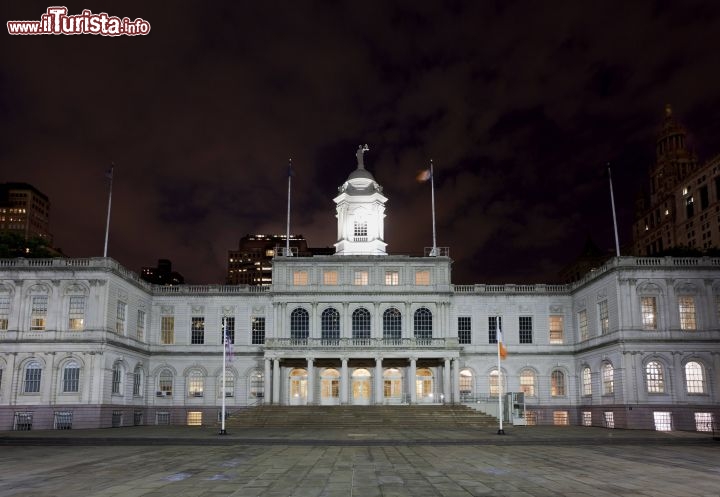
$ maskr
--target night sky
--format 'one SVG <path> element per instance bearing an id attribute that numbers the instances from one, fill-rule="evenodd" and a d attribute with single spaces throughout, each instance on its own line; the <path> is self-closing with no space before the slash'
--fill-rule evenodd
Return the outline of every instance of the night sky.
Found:
<path id="1" fill-rule="evenodd" d="M 107 198 L 106 169 L 116 162 L 109 255 L 133 271 L 167 257 L 190 283 L 222 283 L 228 253 L 245 233 L 285 233 L 288 157 L 294 165 L 291 232 L 304 234 L 311 246 L 331 246 L 337 240 L 333 196 L 355 166 L 357 145 L 370 145 L 364 161 L 388 197 L 385 230 L 388 252 L 418 254 L 432 242 L 429 184 L 416 183 L 415 175 L 435 160 L 438 246 L 450 247 L 454 283 L 553 283 L 559 270 L 578 256 L 589 234 L 602 249 L 614 247 L 606 163 L 612 164 L 621 245 L 630 243 L 636 193 L 647 186 L 647 172 L 654 160 L 655 141 L 667 102 L 690 133 L 690 142 L 703 162 L 720 152 L 720 2 L 632 1 L 579 2 L 479 1 L 475 2 L 261 1 L 164 2 L 142 1 L 40 3 L 28 0 L 0 7 L 3 20 L 38 20 L 50 5 L 66 5 L 71 15 L 86 9 L 150 22 L 148 36 L 9 36 L 5 27 L 0 42 L 0 181 L 29 182 L 50 197 L 54 244 L 71 257 L 102 256 Z"/>

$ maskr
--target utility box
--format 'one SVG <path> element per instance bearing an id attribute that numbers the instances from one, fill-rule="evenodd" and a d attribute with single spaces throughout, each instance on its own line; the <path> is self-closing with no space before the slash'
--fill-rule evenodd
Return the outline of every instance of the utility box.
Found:
<path id="1" fill-rule="evenodd" d="M 524 392 L 509 392 L 506 394 L 505 411 L 505 419 L 509 420 L 512 425 L 517 426 L 526 426 L 527 422 L 525 414 L 526 413 Z"/>

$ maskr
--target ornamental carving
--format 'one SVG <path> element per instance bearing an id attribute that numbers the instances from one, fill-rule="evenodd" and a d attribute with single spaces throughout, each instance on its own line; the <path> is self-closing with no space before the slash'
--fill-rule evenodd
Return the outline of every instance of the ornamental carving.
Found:
<path id="1" fill-rule="evenodd" d="M 655 283 L 650 282 L 646 282 L 640 283 L 636 288 L 637 294 L 642 295 L 648 295 L 646 294 L 655 295 L 663 295 L 663 290 L 660 286 Z"/>
<path id="2" fill-rule="evenodd" d="M 696 284 L 689 282 L 679 282 L 675 287 L 676 294 L 687 295 L 693 295 L 698 293 L 698 288 Z"/>
<path id="3" fill-rule="evenodd" d="M 550 305 L 549 308 L 550 313 L 557 314 L 563 313 L 563 306 L 561 305 Z"/>

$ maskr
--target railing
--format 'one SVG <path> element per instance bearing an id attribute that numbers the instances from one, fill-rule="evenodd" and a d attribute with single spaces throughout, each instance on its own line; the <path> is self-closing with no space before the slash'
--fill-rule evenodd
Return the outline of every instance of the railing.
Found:
<path id="1" fill-rule="evenodd" d="M 409 338 L 394 339 L 352 338 L 327 339 L 317 338 L 298 339 L 296 338 L 267 338 L 265 346 L 266 349 L 278 348 L 298 348 L 321 349 L 380 349 L 397 348 L 452 349 L 458 348 L 458 343 L 457 338 L 439 338 L 431 339 Z"/>
<path id="2" fill-rule="evenodd" d="M 449 247 L 424 247 L 424 257 L 434 257 L 438 256 L 445 257 L 450 257 L 450 252 Z"/>

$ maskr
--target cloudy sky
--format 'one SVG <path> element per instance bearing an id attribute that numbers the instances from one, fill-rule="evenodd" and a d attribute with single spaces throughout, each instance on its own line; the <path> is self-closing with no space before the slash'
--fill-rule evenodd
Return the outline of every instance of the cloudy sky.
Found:
<path id="1" fill-rule="evenodd" d="M 512 1 L 428 2 L 416 1 L 181 2 L 133 1 L 63 3 L 73 15 L 85 9 L 150 22 L 148 36 L 10 36 L 5 28 L 0 43 L 0 181 L 27 181 L 48 195 L 52 201 L 51 226 L 56 245 L 73 257 L 102 256 L 107 197 L 106 171 L 112 160 L 116 165 L 109 255 L 134 271 L 168 257 L 189 282 L 216 283 L 224 279 L 227 253 L 245 233 L 285 233 L 287 160 L 292 157 L 294 165 L 292 232 L 305 235 L 311 246 L 331 246 L 336 240 L 333 196 L 355 166 L 355 150 L 361 142 L 371 146 L 364 161 L 387 194 L 386 242 L 391 253 L 421 253 L 432 241 L 429 185 L 415 182 L 415 172 L 435 162 L 438 245 L 450 247 L 455 283 L 552 282 L 559 270 L 579 254 L 589 234 L 603 249 L 615 246 L 605 164 L 612 164 L 621 243 L 630 243 L 635 194 L 645 186 L 665 103 L 670 103 L 702 161 L 720 153 L 720 2 L 663 1 L 547 2 Z M 38 20 L 52 3 L 26 1 L 0 7 L 3 21 Z"/>

